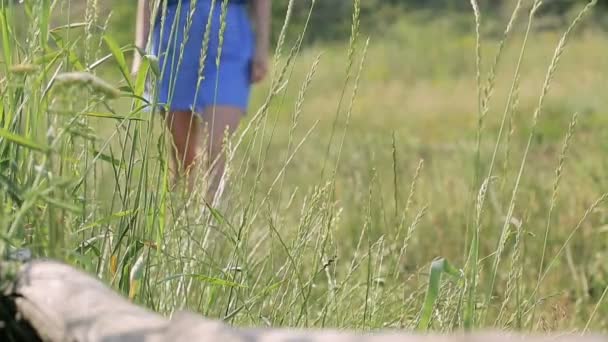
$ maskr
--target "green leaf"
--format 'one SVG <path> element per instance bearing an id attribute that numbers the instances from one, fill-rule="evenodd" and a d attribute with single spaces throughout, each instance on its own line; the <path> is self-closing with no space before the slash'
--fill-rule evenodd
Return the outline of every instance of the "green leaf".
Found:
<path id="1" fill-rule="evenodd" d="M 89 24 L 85 22 L 73 22 L 75 23 L 70 23 L 52 28 L 50 31 L 52 33 L 60 31 L 78 28 L 85 28 Z"/>
<path id="2" fill-rule="evenodd" d="M 146 83 L 148 71 L 150 68 L 150 62 L 146 59 L 144 59 L 138 71 L 135 87 L 134 91 L 136 95 L 140 95 L 144 94 L 145 90 Z"/>
<path id="3" fill-rule="evenodd" d="M 131 90 L 134 88 L 132 84 L 130 75 L 123 52 L 117 42 L 111 37 L 107 35 L 103 36 L 104 41 L 114 57 L 122 74 L 128 85 Z"/>
<path id="4" fill-rule="evenodd" d="M 160 70 L 159 61 L 157 57 L 153 55 L 144 55 L 144 60 L 148 61 L 149 63 L 150 68 L 156 77 L 160 77 L 161 72 Z"/>
<path id="5" fill-rule="evenodd" d="M 109 163 L 113 164 L 113 166 L 119 169 L 123 167 L 121 161 L 115 158 L 100 151 L 93 149 L 92 150 L 92 151 L 95 155 L 94 159 L 98 158 Z"/>
<path id="6" fill-rule="evenodd" d="M 43 200 L 47 203 L 52 205 L 58 208 L 62 209 L 78 214 L 82 212 L 82 208 L 73 204 L 61 201 L 58 200 L 49 196 L 42 196 Z"/>
<path id="7" fill-rule="evenodd" d="M 95 242 L 102 241 L 107 238 L 106 234 L 102 234 L 100 235 L 94 236 L 81 242 L 74 250 L 74 253 L 85 254 L 90 250 L 94 253 L 96 257 L 100 257 L 101 256 L 101 252 L 97 246 L 95 246 Z"/>
<path id="8" fill-rule="evenodd" d="M 9 26 L 7 21 L 6 10 L 3 8 L 0 12 L 0 27 L 2 38 L 2 49 L 4 56 L 4 61 L 7 68 L 12 64 L 12 60 L 11 47 L 12 45 L 9 38 Z M 8 68 L 7 71 L 8 73 Z"/>
<path id="9" fill-rule="evenodd" d="M 139 118 L 132 118 L 124 116 L 115 115 L 111 113 L 100 113 L 91 112 L 83 114 L 86 116 L 91 117 L 92 117 L 108 119 L 112 119 L 122 121 L 126 120 L 131 121 L 146 121 L 146 120 Z"/>
<path id="10" fill-rule="evenodd" d="M 50 16 L 51 6 L 50 0 L 42 0 L 40 5 L 41 7 L 41 14 L 39 23 L 40 41 L 42 47 L 46 47 L 48 45 L 49 27 Z"/>
<path id="11" fill-rule="evenodd" d="M 24 137 L 13 133 L 3 128 L 0 128 L 0 144 L 4 138 L 9 141 L 27 148 L 38 151 L 45 152 L 49 151 L 48 147 L 40 145 L 33 141 Z"/>
<path id="12" fill-rule="evenodd" d="M 456 278 L 462 278 L 462 272 L 449 264 L 447 260 L 442 258 L 432 262 L 431 267 L 428 286 L 426 295 L 420 315 L 420 320 L 416 329 L 423 332 L 427 331 L 430 324 L 433 309 L 439 295 L 442 274 L 445 273 Z"/>
<path id="13" fill-rule="evenodd" d="M 74 51 L 77 51 L 76 47 L 79 39 L 74 39 L 74 41 L 71 41 L 69 45 L 66 45 L 65 41 L 59 34 L 55 33 L 51 33 L 50 36 L 55 44 L 59 47 L 62 52 L 61 55 L 67 56 L 70 64 L 75 70 L 80 71 L 84 71 L 85 69 L 81 62 L 79 58 Z"/>
<path id="14" fill-rule="evenodd" d="M 90 64 L 88 68 L 89 70 L 93 70 L 97 68 L 99 66 L 104 63 L 108 60 L 112 58 L 114 56 L 111 54 L 109 54 L 105 56 Z"/>
<path id="15" fill-rule="evenodd" d="M 127 211 L 122 211 L 114 213 L 109 216 L 105 217 L 87 225 L 79 229 L 76 233 L 80 233 L 89 229 L 93 228 L 120 218 L 134 214 L 137 210 L 125 210 Z"/>
<path id="16" fill-rule="evenodd" d="M 63 55 L 63 51 L 57 50 L 53 50 L 49 49 L 49 51 L 40 56 L 38 56 L 34 57 L 34 64 L 45 66 L 50 63 L 52 63 L 56 60 L 58 56 L 62 56 Z"/>

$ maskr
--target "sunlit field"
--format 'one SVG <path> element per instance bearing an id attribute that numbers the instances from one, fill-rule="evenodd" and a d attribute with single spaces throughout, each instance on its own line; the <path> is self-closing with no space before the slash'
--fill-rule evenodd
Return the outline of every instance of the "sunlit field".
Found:
<path id="1" fill-rule="evenodd" d="M 514 13 L 503 18 L 479 16 L 478 27 L 473 9 L 465 16 L 428 18 L 428 13 L 411 13 L 381 32 L 368 32 L 360 27 L 359 1 L 353 1 L 351 40 L 302 45 L 296 34 L 278 35 L 271 78 L 255 90 L 250 110 L 236 135 L 225 144 L 229 162 L 221 191 L 211 203 L 204 200 L 207 173 L 202 170 L 198 189 L 190 193 L 172 180 L 167 156 L 169 146 L 161 116 L 143 96 L 147 77 L 154 79 L 159 67 L 155 58 L 146 59 L 138 75 L 130 75 L 131 38 L 95 1 L 27 1 L 21 5 L 5 5 L 0 12 L 1 57 L 0 180 L 0 248 L 6 256 L 21 248 L 30 249 L 35 257 L 54 257 L 89 271 L 136 302 L 165 314 L 185 309 L 242 326 L 334 327 L 363 329 L 390 328 L 446 332 L 462 329 L 500 328 L 527 331 L 608 331 L 608 183 L 605 173 L 608 166 L 608 114 L 605 97 L 608 74 L 608 34 L 588 20 L 592 6 L 572 12 L 565 24 L 546 27 L 542 18 L 535 18 L 532 1 L 514 2 Z M 308 28 L 285 21 L 284 27 L 304 35 Z"/>

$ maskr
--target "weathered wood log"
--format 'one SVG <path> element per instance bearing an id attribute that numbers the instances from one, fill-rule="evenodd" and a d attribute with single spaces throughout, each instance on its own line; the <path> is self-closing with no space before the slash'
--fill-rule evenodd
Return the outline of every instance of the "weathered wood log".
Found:
<path id="1" fill-rule="evenodd" d="M 157 314 L 132 304 L 92 277 L 67 265 L 50 261 L 33 261 L 18 267 L 13 273 L 6 269 L 12 264 L 0 265 L 1 282 L 6 284 L 1 303 L 8 303 L 2 307 L 12 306 L 16 317 L 12 323 L 18 322 L 22 329 L 31 329 L 31 332 L 13 336 L 32 336 L 22 339 L 55 342 L 73 341 L 108 342 L 154 342 L 159 341 L 184 342 L 189 341 L 264 342 L 296 341 L 327 342 L 440 342 L 491 341 L 504 342 L 518 340 L 528 342 L 593 342 L 608 341 L 604 336 L 530 336 L 496 333 L 458 334 L 450 335 L 420 335 L 392 332 L 372 334 L 358 334 L 354 332 L 296 330 L 284 329 L 244 329 L 234 328 L 218 321 L 207 320 L 190 313 L 180 313 L 168 320 Z M 0 328 L 0 338 L 9 336 L 1 331 L 9 328 L 5 321 Z"/>

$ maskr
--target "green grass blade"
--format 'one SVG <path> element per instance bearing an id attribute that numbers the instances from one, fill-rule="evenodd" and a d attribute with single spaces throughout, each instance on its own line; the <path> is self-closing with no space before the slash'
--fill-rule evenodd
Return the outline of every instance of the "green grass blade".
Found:
<path id="1" fill-rule="evenodd" d="M 104 119 L 111 119 L 121 121 L 145 121 L 144 119 L 138 118 L 132 118 L 132 117 L 116 115 L 111 113 L 91 112 L 83 114 L 85 115 L 85 116 Z"/>
<path id="2" fill-rule="evenodd" d="M 193 278 L 199 281 L 213 285 L 228 287 L 232 287 L 245 288 L 246 286 L 233 282 L 217 278 L 207 276 L 200 274 L 177 274 L 164 278 L 158 282 L 161 283 L 177 279 L 186 278 Z"/>
<path id="3" fill-rule="evenodd" d="M 156 56 L 150 55 L 145 55 L 143 59 L 143 60 L 148 62 L 150 70 L 153 72 L 156 77 L 160 77 L 161 73 L 159 62 L 159 60 Z"/>
<path id="4" fill-rule="evenodd" d="M 434 261 L 431 265 L 428 288 L 426 294 L 418 325 L 416 330 L 424 332 L 428 330 L 432 316 L 432 312 L 439 295 L 442 275 L 445 274 L 458 278 L 462 276 L 461 271 L 455 268 L 446 260 L 442 258 Z"/>
<path id="5" fill-rule="evenodd" d="M 7 11 L 3 8 L 0 12 L 0 28 L 2 40 L 2 50 L 3 52 L 6 71 L 7 73 L 9 72 L 8 68 L 12 63 L 11 48 L 11 44 L 9 36 L 10 31 L 7 20 Z"/>
<path id="6" fill-rule="evenodd" d="M 133 89 L 133 85 L 132 85 L 130 73 L 122 50 L 116 41 L 111 37 L 107 35 L 103 35 L 103 39 L 106 45 L 110 50 L 116 61 L 123 77 L 128 84 L 129 88 Z"/>
<path id="7" fill-rule="evenodd" d="M 48 147 L 41 145 L 35 142 L 20 135 L 15 134 L 8 130 L 0 127 L 0 143 L 6 140 L 29 149 L 44 152 L 50 151 Z"/>
<path id="8" fill-rule="evenodd" d="M 117 212 L 105 217 L 100 219 L 81 228 L 78 232 L 81 232 L 92 228 L 97 227 L 110 222 L 114 220 L 120 219 L 120 218 L 132 215 L 135 213 L 135 210 L 127 210 L 125 211 Z"/>
<path id="9" fill-rule="evenodd" d="M 54 207 L 66 210 L 76 214 L 80 214 L 82 212 L 82 208 L 79 206 L 63 201 L 61 201 L 52 197 L 48 196 L 42 196 L 43 200 L 47 203 L 53 205 Z"/>
<path id="10" fill-rule="evenodd" d="M 13 182 L 4 175 L 5 174 L 0 173 L 0 189 L 4 189 L 14 202 L 20 205 L 23 203 L 23 199 L 22 195 L 21 190 L 18 185 Z"/>
<path id="11" fill-rule="evenodd" d="M 46 48 L 48 44 L 49 32 L 49 26 L 51 11 L 51 5 L 50 0 L 42 0 L 40 4 L 41 8 L 41 16 L 39 25 L 40 33 L 40 41 L 41 47 Z"/>
<path id="12" fill-rule="evenodd" d="M 100 151 L 93 149 L 90 151 L 94 154 L 94 158 L 98 158 L 103 161 L 107 162 L 113 165 L 113 167 L 119 169 L 124 167 L 123 163 L 120 160 Z"/>

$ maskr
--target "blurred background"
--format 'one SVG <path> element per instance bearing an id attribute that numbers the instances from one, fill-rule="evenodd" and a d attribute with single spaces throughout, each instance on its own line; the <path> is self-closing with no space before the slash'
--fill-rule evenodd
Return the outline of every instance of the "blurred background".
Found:
<path id="1" fill-rule="evenodd" d="M 399 21 L 416 19 L 432 24 L 432 20 L 442 20 L 447 16 L 459 21 L 461 30 L 470 30 L 472 24 L 470 20 L 471 5 L 469 0 L 361 0 L 362 24 L 366 33 L 373 34 L 386 33 L 389 28 Z M 307 43 L 345 39 L 350 35 L 352 7 L 351 1 L 335 0 L 317 1 L 311 15 L 311 25 L 306 36 Z M 132 21 L 135 11 L 135 4 L 125 1 L 107 0 L 99 3 L 103 14 L 112 13 L 110 29 L 118 36 L 120 41 L 126 43 L 130 41 L 133 28 Z M 537 24 L 539 29 L 556 29 L 567 22 L 568 18 L 588 2 L 584 0 L 546 0 L 539 13 L 542 20 Z M 497 21 L 483 26 L 488 30 L 496 30 L 496 34 L 501 33 L 500 20 L 509 19 L 516 1 L 511 0 L 479 0 L 479 5 L 486 21 Z M 302 24 L 307 18 L 310 8 L 310 0 L 293 2 L 293 25 L 290 29 L 293 34 L 299 33 Z M 274 29 L 275 39 L 281 29 L 289 0 L 273 1 Z M 592 22 L 602 28 L 608 27 L 608 19 L 606 15 L 608 2 L 600 0 L 593 15 Z M 76 12 L 83 11 L 86 5 L 85 1 L 71 1 Z"/>
<path id="2" fill-rule="evenodd" d="M 0 161 L 18 160 L 17 166 L 2 171 L 37 204 L 27 211 L 16 204 L 5 206 L 0 228 L 13 227 L 12 244 L 36 246 L 35 255 L 48 255 L 54 248 L 46 237 L 61 231 L 68 260 L 94 273 L 124 293 L 129 293 L 135 261 L 151 255 L 136 301 L 163 312 L 186 308 L 242 325 L 371 328 L 417 328 L 450 331 L 464 327 L 489 327 L 538 331 L 563 330 L 608 330 L 608 211 L 606 205 L 608 158 L 608 1 L 601 0 L 572 25 L 588 3 L 584 0 L 546 0 L 529 22 L 533 0 L 480 0 L 479 36 L 469 0 L 296 0 L 282 53 L 273 65 L 274 77 L 284 74 L 281 86 L 270 96 L 271 79 L 255 89 L 251 109 L 241 129 L 242 142 L 233 154 L 229 190 L 222 206 L 211 212 L 195 195 L 167 191 L 162 122 L 140 110 L 136 91 L 130 89 L 119 64 L 129 65 L 134 33 L 136 0 L 35 1 L 7 12 L 4 29 L 16 64 L 42 60 L 50 72 L 89 71 L 124 92 L 120 98 L 109 101 L 89 94 L 84 87 L 47 99 L 40 78 L 4 79 L 5 113 L 20 113 L 42 128 L 15 129 L 17 133 L 45 144 L 47 128 L 73 124 L 68 118 L 78 117 L 78 129 L 61 141 L 52 159 L 9 145 Z M 50 181 L 39 186 L 84 209 L 72 212 L 57 206 L 62 219 L 50 219 L 49 210 L 58 204 L 34 196 L 40 160 L 65 178 L 83 180 L 59 189 Z M 441 256 L 464 273 L 445 277 L 429 307 L 425 301 L 431 263 Z M 49 9 L 52 28 L 71 23 L 74 27 L 53 31 L 51 48 L 38 45 L 41 10 Z M 289 0 L 273 0 L 273 40 L 277 43 Z M 103 36 L 112 36 L 121 53 L 107 44 Z M 310 12 L 310 22 L 299 48 L 298 41 Z M 153 239 L 158 249 L 145 252 Z"/>

